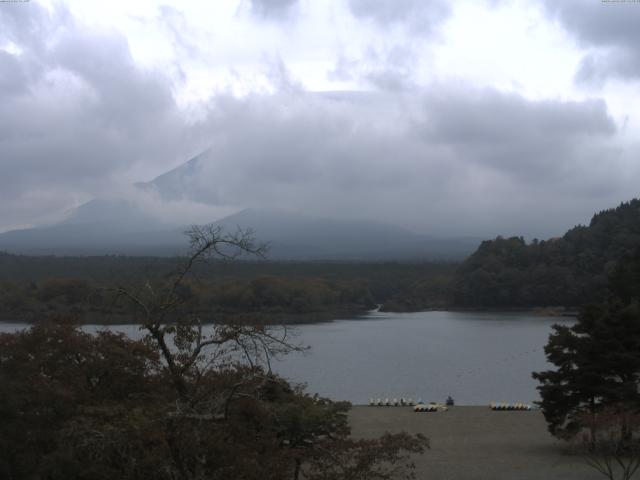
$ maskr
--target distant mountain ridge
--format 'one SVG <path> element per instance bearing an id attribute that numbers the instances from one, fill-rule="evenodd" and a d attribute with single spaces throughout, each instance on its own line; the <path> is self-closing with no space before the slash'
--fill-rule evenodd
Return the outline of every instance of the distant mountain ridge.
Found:
<path id="1" fill-rule="evenodd" d="M 357 261 L 386 260 L 459 260 L 470 254 L 481 240 L 474 238 L 438 238 L 421 235 L 398 226 L 367 220 L 350 220 L 316 217 L 299 212 L 248 208 L 214 222 L 229 231 L 238 227 L 254 229 L 258 241 L 270 243 L 269 258 L 281 260 L 334 260 Z M 97 198 L 78 207 L 63 221 L 55 225 L 11 231 L 0 234 L 0 249 L 12 253 L 34 254 L 77 255 L 128 254 L 135 255 L 170 255 L 185 254 L 188 241 L 182 232 L 189 226 L 166 223 L 159 220 L 130 199 L 103 199 Z M 161 200 L 167 202 L 185 200 L 194 201 L 207 205 L 217 205 L 217 191 L 205 188 L 198 180 L 207 163 L 214 161 L 211 150 L 207 150 L 179 166 L 147 182 L 136 183 L 135 187 L 141 192 L 150 192 Z"/>
<path id="2" fill-rule="evenodd" d="M 476 239 L 440 239 L 423 236 L 392 225 L 362 220 L 352 221 L 312 217 L 295 213 L 260 209 L 247 209 L 212 223 L 222 226 L 226 231 L 249 228 L 254 230 L 257 241 L 269 244 L 268 258 L 280 260 L 343 260 L 347 261 L 394 260 L 449 260 L 460 259 L 469 254 L 478 243 Z M 187 228 L 168 228 L 158 223 L 152 228 L 146 224 L 141 228 L 135 228 L 135 224 L 97 221 L 91 222 L 66 222 L 53 226 L 0 233 L 0 249 L 13 253 L 81 255 L 103 254 L 170 255 L 185 254 L 188 241 L 182 232 Z"/>
<path id="3" fill-rule="evenodd" d="M 345 220 L 307 216 L 292 212 L 257 209 L 246 209 L 216 222 L 228 231 L 238 227 L 254 229 L 258 240 L 264 239 L 269 242 L 269 257 L 277 259 L 307 259 L 362 260 L 383 259 L 388 260 L 429 259 L 449 260 L 465 258 L 478 243 L 477 239 L 454 238 L 442 239 L 420 235 L 400 227 L 384 223 L 365 220 Z"/>

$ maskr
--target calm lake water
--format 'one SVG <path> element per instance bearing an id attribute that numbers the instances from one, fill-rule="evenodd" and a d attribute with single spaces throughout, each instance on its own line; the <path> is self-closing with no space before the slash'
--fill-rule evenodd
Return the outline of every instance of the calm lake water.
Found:
<path id="1" fill-rule="evenodd" d="M 336 399 L 349 400 L 356 404 L 367 403 L 370 397 L 410 397 L 427 401 L 444 401 L 447 395 L 452 395 L 458 404 L 477 405 L 493 401 L 530 402 L 537 399 L 536 383 L 531 377 L 531 372 L 548 368 L 543 350 L 553 323 L 571 324 L 571 319 L 539 316 L 523 313 L 431 312 L 385 313 L 373 312 L 363 317 L 297 327 L 297 341 L 311 347 L 308 352 L 288 355 L 273 364 L 275 371 L 296 382 L 306 382 L 310 391 Z M 135 324 L 109 327 L 137 339 L 141 333 Z M 14 331 L 27 326 L 19 323 L 0 323 L 0 331 Z M 105 327 L 92 325 L 85 327 L 89 332 Z"/>

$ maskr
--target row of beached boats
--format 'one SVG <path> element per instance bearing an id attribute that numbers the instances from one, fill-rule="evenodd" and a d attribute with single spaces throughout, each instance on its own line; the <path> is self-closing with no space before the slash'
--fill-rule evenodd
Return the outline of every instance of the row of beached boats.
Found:
<path id="1" fill-rule="evenodd" d="M 503 411 L 529 411 L 534 408 L 531 404 L 523 403 L 517 403 L 497 402 L 499 403 L 492 402 L 489 406 L 492 410 Z"/>
<path id="2" fill-rule="evenodd" d="M 525 403 L 512 403 L 502 402 L 496 403 L 492 402 L 489 406 L 492 410 L 499 411 L 530 411 L 534 409 L 532 405 Z M 414 406 L 414 411 L 419 412 L 432 412 L 447 411 L 449 407 L 445 404 L 441 404 L 433 402 L 427 404 L 418 404 Z"/>
<path id="3" fill-rule="evenodd" d="M 390 400 L 389 398 L 385 398 L 384 400 L 380 398 L 375 399 L 370 397 L 369 406 L 413 406 L 418 404 L 422 404 L 422 400 L 418 399 L 415 403 L 412 398 L 406 398 L 402 397 L 400 398 L 394 398 Z"/>
<path id="4" fill-rule="evenodd" d="M 415 412 L 431 412 L 446 411 L 449 406 L 453 406 L 453 400 L 450 396 L 445 404 L 435 402 L 425 403 L 420 399 L 415 402 L 410 398 L 401 397 L 392 399 L 386 398 L 384 400 L 380 398 L 371 398 L 369 402 L 369 406 L 411 406 Z M 533 405 L 526 403 L 492 402 L 489 406 L 491 410 L 498 411 L 530 411 L 534 409 Z"/>
<path id="5" fill-rule="evenodd" d="M 427 404 L 419 404 L 414 406 L 413 410 L 416 412 L 440 412 L 447 411 L 448 407 L 444 404 L 434 403 Z"/>
<path id="6" fill-rule="evenodd" d="M 383 400 L 380 398 L 375 399 L 371 397 L 369 404 L 371 406 L 411 406 L 415 412 L 428 412 L 445 411 L 448 409 L 447 405 L 434 402 L 432 402 L 425 404 L 420 398 L 416 403 L 410 398 L 406 399 L 402 397 L 400 399 L 396 398 L 391 399 L 387 398 Z"/>

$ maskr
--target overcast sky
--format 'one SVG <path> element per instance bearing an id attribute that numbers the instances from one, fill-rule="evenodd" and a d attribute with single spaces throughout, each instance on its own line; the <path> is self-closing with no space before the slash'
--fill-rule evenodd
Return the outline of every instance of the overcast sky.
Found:
<path id="1" fill-rule="evenodd" d="M 35 1 L 0 3 L 0 231 L 54 221 L 90 198 L 131 195 L 131 183 L 151 180 L 211 146 L 210 154 L 198 180 L 211 196 L 190 196 L 165 206 L 148 197 L 145 204 L 187 218 L 189 212 L 207 217 L 252 206 L 300 209 L 317 215 L 379 219 L 438 235 L 497 235 L 556 236 L 577 223 L 587 223 L 592 213 L 639 195 L 640 174 L 640 3 L 583 0 L 230 0 L 210 2 L 177 0 Z"/>

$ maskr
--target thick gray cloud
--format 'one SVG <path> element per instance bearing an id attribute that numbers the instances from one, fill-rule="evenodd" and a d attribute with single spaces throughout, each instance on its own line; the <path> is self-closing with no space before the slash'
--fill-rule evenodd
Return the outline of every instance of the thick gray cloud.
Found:
<path id="1" fill-rule="evenodd" d="M 575 102 L 551 101 L 528 101 L 518 95 L 501 93 L 494 90 L 470 91 L 461 92 L 446 92 L 442 95 L 428 95 L 425 101 L 425 111 L 429 113 L 420 130 L 429 141 L 448 144 L 455 148 L 459 157 L 466 158 L 468 162 L 495 169 L 526 182 L 539 182 L 561 177 L 569 170 L 579 168 L 582 156 L 574 154 L 586 145 L 590 145 L 594 138 L 612 136 L 616 131 L 616 126 L 608 114 L 606 104 L 601 100 Z"/>
<path id="2" fill-rule="evenodd" d="M 298 0 L 249 0 L 252 12 L 259 17 L 270 19 L 281 19 L 287 16 L 298 2 Z"/>
<path id="3" fill-rule="evenodd" d="M 359 54 L 343 54 L 339 55 L 334 67 L 330 72 L 331 79 L 364 82 L 378 89 L 390 91 L 401 91 L 410 89 L 415 87 L 416 66 L 425 54 L 425 48 L 419 41 L 437 35 L 438 29 L 452 13 L 451 3 L 445 0 L 347 0 L 347 4 L 352 15 L 361 21 L 370 22 L 383 32 L 388 32 L 390 28 L 397 28 L 402 34 L 400 38 L 384 34 L 379 37 L 382 41 L 370 45 Z"/>
<path id="4" fill-rule="evenodd" d="M 24 92 L 27 86 L 27 77 L 20 62 L 15 57 L 15 56 L 6 52 L 0 51 L 0 72 L 2 72 L 2 76 L 0 78 L 0 99 L 4 96 L 9 96 Z"/>
<path id="5" fill-rule="evenodd" d="M 409 25 L 414 33 L 429 35 L 438 24 L 450 15 L 451 9 L 450 2 L 443 0 L 349 0 L 349 6 L 352 13 L 357 17 L 371 20 L 382 26 L 388 26 L 392 24 L 401 23 Z"/>
<path id="6" fill-rule="evenodd" d="M 52 12 L 34 2 L 0 8 L 0 43 L 12 42 L 17 53 L 0 52 L 0 142 L 2 174 L 0 178 L 0 215 L 6 225 L 29 224 L 40 215 L 47 215 L 76 198 L 82 199 L 111 186 L 109 179 L 115 179 L 140 162 L 171 163 L 186 155 L 189 131 L 173 100 L 171 83 L 162 75 L 139 68 L 132 59 L 126 40 L 116 34 L 91 31 L 82 28 L 64 8 L 58 6 Z"/>
<path id="7" fill-rule="evenodd" d="M 640 177 L 633 152 L 614 148 L 618 131 L 602 99 L 575 102 L 551 100 L 537 101 L 491 89 L 479 90 L 466 83 L 455 88 L 444 84 L 421 88 L 411 82 L 411 49 L 371 50 L 368 60 L 344 71 L 379 87 L 379 93 L 346 92 L 308 93 L 291 79 L 283 61 L 276 64 L 269 79 L 277 93 L 236 98 L 219 94 L 203 107 L 203 119 L 190 125 L 174 102 L 171 81 L 162 73 L 137 66 L 125 39 L 117 34 L 86 30 L 62 7 L 50 12 L 33 2 L 0 10 L 0 46 L 10 41 L 16 48 L 0 52 L 0 229 L 36 222 L 86 197 L 112 195 L 112 189 L 139 202 L 143 208 L 185 219 L 188 209 L 200 208 L 203 219 L 213 211 L 202 206 L 212 202 L 217 213 L 250 206 L 294 208 L 320 215 L 379 219 L 438 234 L 493 235 L 497 234 L 556 235 L 594 212 L 635 195 Z M 166 203 L 152 191 L 145 194 L 127 189 L 127 172 L 141 164 L 158 173 L 208 145 L 212 148 L 195 170 L 176 172 L 177 186 L 186 194 Z M 385 9 L 392 4 L 373 3 L 374 11 L 355 13 L 381 23 L 406 21 Z M 164 9 L 159 13 L 178 34 L 182 20 L 179 12 Z M 407 2 L 405 11 L 423 8 L 416 2 Z M 289 1 L 281 8 L 296 8 Z"/>
<path id="8" fill-rule="evenodd" d="M 543 0 L 543 4 L 551 16 L 558 19 L 579 41 L 584 47 L 595 47 L 600 50 L 590 53 L 585 57 L 577 76 L 577 80 L 600 82 L 609 76 L 617 76 L 629 78 L 640 78 L 640 27 L 640 3 L 631 1 L 619 1 Z"/>
<path id="9" fill-rule="evenodd" d="M 580 102 L 530 101 L 519 96 L 491 90 L 457 89 L 441 86 L 419 94 L 356 93 L 318 94 L 296 92 L 271 96 L 251 96 L 241 100 L 219 96 L 211 110 L 212 147 L 196 167 L 176 172 L 174 182 L 184 182 L 189 200 L 214 201 L 220 206 L 261 206 L 299 209 L 324 216 L 361 217 L 390 221 L 435 234 L 521 234 L 544 237 L 557 234 L 605 206 L 616 204 L 634 191 L 624 182 L 637 175 L 608 146 L 617 131 L 604 103 L 597 100 Z"/>

